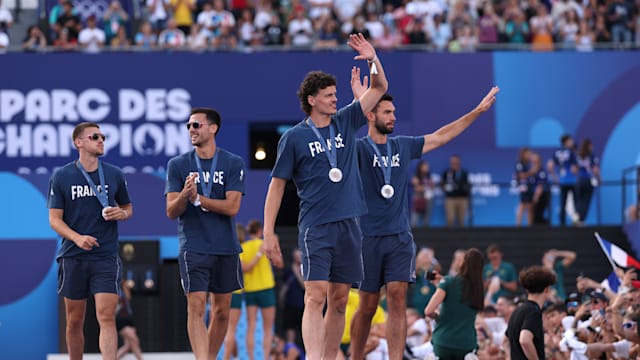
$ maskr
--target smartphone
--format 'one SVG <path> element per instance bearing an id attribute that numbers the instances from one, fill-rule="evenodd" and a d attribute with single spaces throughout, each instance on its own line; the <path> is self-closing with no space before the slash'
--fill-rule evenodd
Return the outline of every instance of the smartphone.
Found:
<path id="1" fill-rule="evenodd" d="M 427 280 L 432 281 L 436 279 L 436 271 L 434 270 L 430 270 L 426 273 L 425 277 Z"/>

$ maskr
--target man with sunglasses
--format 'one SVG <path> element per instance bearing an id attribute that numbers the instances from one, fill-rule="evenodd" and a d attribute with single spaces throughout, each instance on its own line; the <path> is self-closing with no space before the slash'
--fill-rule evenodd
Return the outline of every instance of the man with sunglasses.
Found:
<path id="1" fill-rule="evenodd" d="M 236 234 L 234 216 L 238 213 L 244 191 L 244 162 L 240 157 L 217 146 L 216 137 L 221 125 L 221 117 L 216 110 L 208 108 L 194 108 L 186 125 L 194 150 L 175 157 L 168 162 L 166 189 L 166 213 L 169 218 L 178 220 L 179 254 L 178 258 L 183 289 L 186 296 L 188 309 L 187 328 L 191 346 L 196 359 L 201 360 L 216 357 L 227 331 L 232 292 L 243 287 L 241 266 L 239 255 L 241 248 Z M 207 330 L 204 319 L 208 293 L 213 293 L 213 317 Z"/>
<path id="2" fill-rule="evenodd" d="M 48 198 L 49 218 L 50 226 L 63 240 L 56 259 L 59 264 L 58 291 L 64 298 L 66 314 L 66 343 L 70 359 L 81 359 L 84 348 L 84 339 L 83 328 L 87 298 L 93 294 L 96 307 L 97 320 L 100 326 L 99 344 L 103 358 L 115 360 L 118 342 L 115 321 L 115 313 L 117 304 L 122 265 L 118 255 L 118 221 L 129 219 L 132 214 L 132 206 L 129 196 L 126 181 L 120 169 L 99 159 L 104 153 L 105 134 L 100 133 L 99 125 L 91 122 L 84 122 L 76 126 L 72 134 L 73 143 L 79 153 L 79 158 L 57 170 L 50 179 Z"/>

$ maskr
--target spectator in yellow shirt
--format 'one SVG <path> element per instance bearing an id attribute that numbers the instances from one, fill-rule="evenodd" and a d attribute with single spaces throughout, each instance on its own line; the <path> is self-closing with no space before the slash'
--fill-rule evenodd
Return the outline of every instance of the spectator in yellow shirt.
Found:
<path id="1" fill-rule="evenodd" d="M 171 9 L 173 13 L 173 17 L 179 29 L 185 34 L 189 34 L 193 23 L 193 12 L 196 6 L 196 0 L 170 0 L 169 4 Z"/>
<path id="2" fill-rule="evenodd" d="M 263 252 L 262 223 L 256 220 L 251 220 L 247 227 L 249 240 L 241 244 L 243 251 L 240 256 L 244 278 L 244 297 L 246 302 L 247 324 L 247 351 L 250 359 L 254 360 L 255 340 L 255 331 L 257 319 L 257 310 L 261 310 L 263 330 L 263 354 L 269 354 L 271 349 L 276 308 L 275 281 L 271 264 Z M 283 263 L 273 263 L 276 267 L 281 268 Z"/>
<path id="3" fill-rule="evenodd" d="M 345 325 L 340 347 L 342 353 L 338 353 L 338 359 L 347 359 L 349 354 L 349 348 L 351 340 L 351 325 L 353 317 L 359 305 L 360 299 L 357 289 L 349 289 L 348 300 L 345 312 Z M 365 346 L 365 354 L 366 354 L 373 350 L 378 344 L 372 340 L 384 337 L 386 317 L 383 309 L 379 304 L 372 319 L 372 325 L 369 337 Z"/>

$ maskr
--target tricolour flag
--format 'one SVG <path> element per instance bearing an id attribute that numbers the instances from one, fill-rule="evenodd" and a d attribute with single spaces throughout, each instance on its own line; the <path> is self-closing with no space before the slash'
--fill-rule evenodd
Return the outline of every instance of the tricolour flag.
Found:
<path id="1" fill-rule="evenodd" d="M 600 237 L 598 233 L 595 233 L 595 235 L 602 248 L 609 260 L 612 264 L 623 268 L 627 268 L 632 267 L 640 270 L 640 262 L 630 255 L 625 251 L 616 245 Z"/>
<path id="2" fill-rule="evenodd" d="M 608 287 L 612 292 L 617 293 L 619 288 L 621 284 L 620 280 L 617 275 L 615 271 L 612 271 L 608 277 L 603 281 L 603 285 Z"/>

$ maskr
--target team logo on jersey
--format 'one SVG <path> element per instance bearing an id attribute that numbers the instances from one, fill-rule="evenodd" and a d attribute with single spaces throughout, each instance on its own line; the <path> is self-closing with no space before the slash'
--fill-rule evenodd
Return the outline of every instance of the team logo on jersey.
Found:
<path id="1" fill-rule="evenodd" d="M 382 164 L 386 167 L 387 167 L 389 162 L 388 157 L 389 156 L 381 156 L 381 158 L 378 158 L 378 156 L 374 154 L 373 157 L 372 167 L 381 167 L 380 159 L 382 160 Z M 399 153 L 392 156 L 391 165 L 391 167 L 400 167 L 400 157 Z"/>
<path id="2" fill-rule="evenodd" d="M 205 183 L 209 183 L 211 179 L 215 184 L 224 185 L 224 171 L 220 170 L 222 171 L 214 171 L 212 177 L 209 171 L 205 171 L 203 172 L 204 180 Z M 193 172 L 190 174 L 195 174 L 195 184 L 200 183 L 200 176 L 198 172 Z"/>
<path id="3" fill-rule="evenodd" d="M 325 148 L 320 141 L 313 141 L 308 143 L 308 147 L 310 151 L 312 157 L 315 157 L 317 154 L 325 152 Z M 340 133 L 335 136 L 335 148 L 337 149 L 346 147 L 344 141 Z M 330 150 L 333 145 L 330 139 L 326 139 L 326 145 Z"/>

